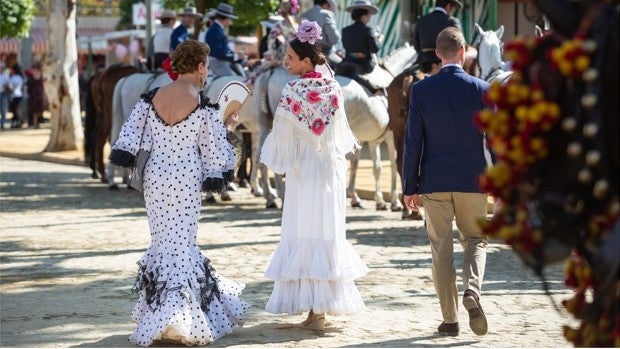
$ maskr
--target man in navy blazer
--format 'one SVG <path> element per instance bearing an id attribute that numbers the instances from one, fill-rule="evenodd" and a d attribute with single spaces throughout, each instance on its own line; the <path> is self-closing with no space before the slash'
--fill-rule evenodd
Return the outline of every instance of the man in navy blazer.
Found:
<path id="1" fill-rule="evenodd" d="M 485 219 L 487 210 L 487 196 L 481 192 L 477 182 L 478 176 L 483 173 L 486 165 L 483 142 L 484 136 L 474 123 L 475 113 L 484 108 L 483 95 L 489 86 L 487 82 L 467 74 L 462 68 L 466 44 L 460 29 L 449 27 L 440 32 L 436 41 L 437 46 L 436 53 L 442 62 L 442 68 L 438 73 L 414 84 L 411 89 L 409 110 L 403 155 L 403 185 L 404 201 L 411 210 L 418 211 L 418 195 L 421 196 L 427 222 L 427 230 L 432 250 L 432 278 L 440 303 L 443 320 L 437 331 L 449 335 L 458 335 L 458 295 L 455 269 L 453 263 L 453 237 L 452 222 L 455 217 L 463 249 L 463 270 L 462 277 L 464 289 L 463 304 L 468 311 L 470 327 L 478 335 L 487 334 L 487 321 L 479 301 L 486 260 L 486 247 L 488 240 L 482 232 L 477 220 Z"/>
<path id="2" fill-rule="evenodd" d="M 205 41 L 211 48 L 209 62 L 210 75 L 215 77 L 233 75 L 238 75 L 233 69 L 232 64 L 238 61 L 236 53 L 233 52 L 228 45 L 228 39 L 225 30 L 231 25 L 233 20 L 239 18 L 233 12 L 233 7 L 225 3 L 220 3 L 217 9 L 214 9 L 215 20 L 209 27 L 205 35 Z"/>
<path id="3" fill-rule="evenodd" d="M 420 64 L 420 68 L 423 73 L 430 73 L 433 69 L 433 65 L 440 65 L 440 60 L 435 54 L 435 46 L 437 35 L 445 28 L 450 27 L 461 28 L 459 19 L 453 16 L 454 12 L 462 8 L 462 3 L 458 0 L 437 0 L 433 11 L 417 19 L 413 28 L 412 39 L 412 44 L 418 54 L 416 62 Z"/>

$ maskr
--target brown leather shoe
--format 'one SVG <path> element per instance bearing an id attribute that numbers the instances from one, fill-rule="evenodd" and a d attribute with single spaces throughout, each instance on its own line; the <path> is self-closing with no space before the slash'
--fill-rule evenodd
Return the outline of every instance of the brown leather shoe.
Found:
<path id="1" fill-rule="evenodd" d="M 463 298 L 463 304 L 469 315 L 469 323 L 470 327 L 475 334 L 480 335 L 485 335 L 488 330 L 488 326 L 486 317 L 479 302 L 479 297 L 474 291 L 470 290 L 465 290 Z"/>
<path id="2" fill-rule="evenodd" d="M 438 332 L 445 335 L 456 336 L 459 334 L 459 324 L 458 322 L 454 323 L 450 323 L 442 322 L 442 323 L 438 328 Z"/>

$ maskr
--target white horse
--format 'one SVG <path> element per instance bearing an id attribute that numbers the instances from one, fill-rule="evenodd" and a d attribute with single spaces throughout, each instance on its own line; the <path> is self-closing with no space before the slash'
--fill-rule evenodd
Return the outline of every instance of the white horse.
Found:
<path id="1" fill-rule="evenodd" d="M 351 78 L 336 75 L 336 79 L 341 86 L 344 99 L 344 107 L 351 129 L 360 142 L 368 142 L 373 166 L 373 173 L 375 180 L 375 192 L 374 197 L 377 210 L 387 209 L 380 186 L 380 175 L 382 167 L 380 157 L 380 144 L 386 141 L 391 167 L 392 178 L 391 185 L 391 207 L 394 212 L 402 209 L 402 205 L 399 200 L 398 175 L 396 164 L 396 152 L 394 147 L 393 134 L 388 127 L 389 116 L 387 110 L 387 100 L 384 94 L 373 94 L 370 90 Z M 256 83 L 254 94 L 255 108 L 258 115 L 259 135 L 259 146 L 262 146 L 264 140 L 271 129 L 273 118 L 272 114 L 275 110 L 280 98 L 284 85 L 297 77 L 289 75 L 284 67 L 278 67 L 262 74 Z M 384 90 L 394 78 L 408 67 L 415 61 L 416 55 L 415 49 L 407 44 L 397 50 L 388 57 L 380 61 L 372 73 L 368 74 L 368 80 L 377 87 Z M 350 174 L 347 195 L 351 197 L 351 203 L 353 207 L 361 207 L 361 201 L 355 190 L 355 181 L 359 158 L 359 150 L 351 159 Z M 263 191 L 268 202 L 268 206 L 275 198 L 270 189 L 268 181 L 262 183 Z M 280 177 L 276 175 L 276 185 L 278 197 L 283 198 L 284 192 Z M 261 86 L 268 86 L 267 91 L 262 91 Z M 266 169 L 261 164 L 261 170 L 266 174 Z M 268 83 L 264 84 L 262 79 L 268 79 Z M 270 109 L 265 113 L 265 104 Z M 268 102 L 264 104 L 265 95 Z M 268 178 L 265 174 L 262 178 Z"/>
<path id="2" fill-rule="evenodd" d="M 502 24 L 496 31 L 491 30 L 485 31 L 475 22 L 475 27 L 479 35 L 478 57 L 478 61 L 481 71 L 481 78 L 488 82 L 494 82 L 496 81 L 502 83 L 507 82 L 513 72 L 505 69 L 506 64 L 502 61 L 502 52 L 503 44 L 501 40 L 504 32 L 504 28 Z"/>
<path id="3" fill-rule="evenodd" d="M 154 74 L 156 73 L 140 73 L 130 75 L 120 80 L 115 86 L 113 98 L 112 126 L 111 130 L 110 143 L 114 144 L 118 138 L 123 124 L 128 118 L 135 105 L 138 101 L 141 94 L 157 87 L 163 86 L 172 82 L 166 73 Z M 252 143 L 253 147 L 252 152 L 253 158 L 257 157 L 258 131 L 255 114 L 252 103 L 248 100 L 242 106 L 239 112 L 239 121 L 252 136 Z M 205 92 L 210 99 L 215 100 L 222 88 L 230 81 L 242 81 L 244 77 L 238 76 L 224 76 L 211 81 L 207 84 Z M 262 196 L 262 191 L 257 185 L 257 167 L 253 165 L 250 174 L 250 185 L 252 192 L 257 196 Z M 114 178 L 115 170 L 116 166 L 110 163 L 107 169 L 107 175 L 110 181 L 110 186 L 115 185 Z M 129 174 L 127 170 L 123 169 L 123 181 L 127 183 Z M 222 194 L 222 200 L 227 200 L 231 197 L 225 190 Z M 255 158 L 251 160 L 256 164 Z M 207 196 L 208 201 L 211 196 Z"/>

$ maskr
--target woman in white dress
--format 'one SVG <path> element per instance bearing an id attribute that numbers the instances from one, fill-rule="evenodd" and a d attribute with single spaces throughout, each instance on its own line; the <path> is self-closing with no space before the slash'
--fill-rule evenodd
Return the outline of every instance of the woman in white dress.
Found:
<path id="1" fill-rule="evenodd" d="M 318 43 L 322 29 L 314 22 L 303 22 L 300 26 L 296 38 L 290 41 L 285 59 L 285 63 L 291 75 L 299 75 L 300 79 L 289 82 L 284 89 L 274 117 L 273 129 L 267 138 L 261 151 L 261 162 L 277 173 L 286 174 L 286 195 L 283 205 L 281 237 L 266 272 L 266 277 L 275 281 L 274 289 L 266 305 L 267 312 L 297 314 L 308 311 L 308 318 L 300 325 L 316 330 L 324 330 L 325 314 L 352 314 L 364 309 L 364 303 L 353 280 L 368 274 L 368 269 L 346 238 L 345 224 L 346 212 L 346 164 L 345 155 L 360 146 L 349 128 L 344 109 L 341 88 L 327 69 L 324 75 L 315 69 L 327 63 Z"/>
<path id="2" fill-rule="evenodd" d="M 191 39 L 180 44 L 171 55 L 174 82 L 144 94 L 123 126 L 118 141 L 114 144 L 110 159 L 115 164 L 127 167 L 133 166 L 138 149 L 150 150 L 143 177 L 143 189 L 152 243 L 138 263 L 139 269 L 134 289 L 140 296 L 132 312 L 132 318 L 138 325 L 128 340 L 140 346 L 150 346 L 155 340 L 177 342 L 187 345 L 205 345 L 239 328 L 250 305 L 238 297 L 245 285 L 224 278 L 216 273 L 209 260 L 201 252 L 196 242 L 201 206 L 201 190 L 218 192 L 233 179 L 235 156 L 233 148 L 227 141 L 227 129 L 231 129 L 238 121 L 235 114 L 224 123 L 216 106 L 210 104 L 202 90 L 208 71 L 209 46 Z"/>

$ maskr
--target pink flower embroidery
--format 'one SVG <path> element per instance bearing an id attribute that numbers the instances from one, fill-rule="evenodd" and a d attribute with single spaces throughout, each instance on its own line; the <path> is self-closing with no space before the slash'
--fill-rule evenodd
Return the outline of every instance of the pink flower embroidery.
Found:
<path id="1" fill-rule="evenodd" d="M 325 129 L 325 125 L 324 121 L 320 118 L 318 118 L 314 120 L 313 121 L 310 128 L 313 133 L 318 136 L 320 136 L 324 130 Z"/>
<path id="2" fill-rule="evenodd" d="M 310 71 L 301 76 L 301 78 L 322 78 L 322 74 L 320 72 L 314 71 Z"/>
<path id="3" fill-rule="evenodd" d="M 323 99 L 319 92 L 315 90 L 312 90 L 307 93 L 306 97 L 310 103 L 315 104 L 319 102 Z"/>
<path id="4" fill-rule="evenodd" d="M 336 109 L 339 108 L 339 100 L 337 95 L 332 95 L 330 96 L 331 106 Z"/>
<path id="5" fill-rule="evenodd" d="M 301 102 L 297 101 L 293 101 L 291 104 L 291 111 L 296 115 L 300 113 L 302 109 L 302 105 Z"/>

